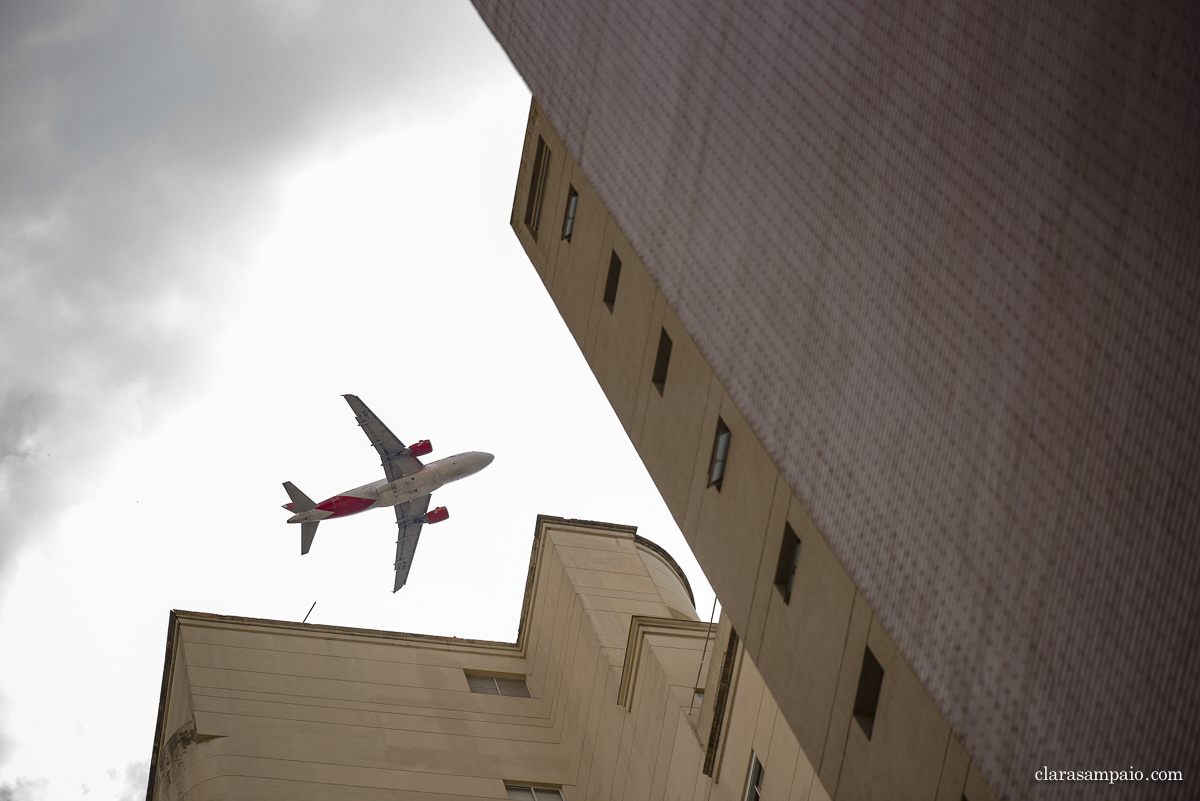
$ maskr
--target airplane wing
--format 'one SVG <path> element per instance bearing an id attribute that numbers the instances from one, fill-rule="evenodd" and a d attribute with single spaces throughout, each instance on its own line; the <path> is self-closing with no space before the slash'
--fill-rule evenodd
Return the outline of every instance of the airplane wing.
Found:
<path id="1" fill-rule="evenodd" d="M 420 470 L 423 466 L 420 460 L 414 456 L 402 454 L 406 447 L 357 396 L 349 394 L 343 396 L 356 414 L 356 419 L 381 457 L 381 463 L 388 481 L 392 481 Z"/>
<path id="2" fill-rule="evenodd" d="M 394 593 L 406 583 L 423 524 L 414 520 L 423 516 L 427 512 L 431 499 L 431 495 L 426 495 L 411 502 L 395 505 L 399 533 L 396 552 Z"/>

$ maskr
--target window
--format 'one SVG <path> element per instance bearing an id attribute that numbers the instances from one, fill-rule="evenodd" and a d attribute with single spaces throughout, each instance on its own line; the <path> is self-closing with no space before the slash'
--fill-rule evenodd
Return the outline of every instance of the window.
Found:
<path id="1" fill-rule="evenodd" d="M 525 217 L 525 224 L 536 241 L 538 232 L 550 158 L 550 150 L 545 144 L 543 138 L 539 136 L 532 172 Z"/>
<path id="2" fill-rule="evenodd" d="M 652 378 L 652 383 L 661 396 L 664 390 L 672 347 L 672 341 L 663 328 L 661 332 Z"/>
<path id="3" fill-rule="evenodd" d="M 884 674 L 884 670 L 869 648 L 866 647 L 855 700 L 853 712 L 854 719 L 858 722 L 869 740 L 871 739 Z"/>
<path id="4" fill-rule="evenodd" d="M 610 263 L 603 296 L 603 302 L 611 313 L 614 309 L 621 269 L 622 264 L 620 259 L 614 251 L 611 256 Z"/>
<path id="5" fill-rule="evenodd" d="M 763 767 L 756 754 L 752 752 L 752 756 L 750 768 L 748 775 L 747 784 L 744 796 L 744 801 L 760 801 L 762 794 L 762 790 L 764 771 Z"/>
<path id="6" fill-rule="evenodd" d="M 709 472 L 708 486 L 716 487 L 720 492 L 731 440 L 731 433 L 721 417 L 718 418 Z"/>
<path id="7" fill-rule="evenodd" d="M 560 789 L 519 785 L 510 785 L 506 784 L 505 789 L 510 800 L 517 801 L 563 801 Z"/>
<path id="8" fill-rule="evenodd" d="M 781 594 L 785 604 L 789 603 L 794 581 L 800 549 L 800 542 L 790 524 L 785 523 L 785 528 L 775 578 L 775 585 Z"/>
<path id="9" fill-rule="evenodd" d="M 562 239 L 570 241 L 573 230 L 578 200 L 578 194 L 574 187 L 570 186 L 564 219 L 562 233 Z"/>
<path id="10" fill-rule="evenodd" d="M 531 698 L 530 694 L 524 679 L 518 679 L 493 676 L 465 674 L 471 693 L 512 697 Z"/>

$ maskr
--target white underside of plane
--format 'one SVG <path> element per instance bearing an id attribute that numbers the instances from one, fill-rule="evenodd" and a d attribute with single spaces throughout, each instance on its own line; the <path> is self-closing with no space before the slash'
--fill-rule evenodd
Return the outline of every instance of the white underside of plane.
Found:
<path id="1" fill-rule="evenodd" d="M 490 454 L 479 452 L 466 452 L 425 465 L 419 472 L 390 482 L 385 478 L 340 493 L 332 498 L 359 498 L 372 501 L 371 505 L 363 507 L 359 512 L 371 508 L 395 506 L 413 501 L 430 494 L 443 486 L 478 472 L 491 463 L 494 457 Z M 334 511 L 315 508 L 288 518 L 288 523 L 300 523 L 323 520 L 335 516 L 348 516 Z"/>
<path id="2" fill-rule="evenodd" d="M 315 536 L 317 524 L 324 520 L 352 515 L 375 507 L 395 507 L 399 534 L 397 545 L 395 591 L 400 589 L 406 581 L 422 526 L 443 521 L 450 516 L 444 506 L 429 511 L 430 495 L 440 487 L 478 472 L 490 464 L 494 457 L 484 452 L 466 452 L 425 465 L 416 457 L 429 453 L 433 447 L 424 440 L 407 447 L 354 395 L 345 395 L 346 399 L 356 414 L 358 422 L 380 455 L 386 477 L 315 503 L 289 481 L 283 484 L 292 501 L 283 507 L 295 513 L 286 522 L 301 524 L 301 554 L 307 554 Z"/>

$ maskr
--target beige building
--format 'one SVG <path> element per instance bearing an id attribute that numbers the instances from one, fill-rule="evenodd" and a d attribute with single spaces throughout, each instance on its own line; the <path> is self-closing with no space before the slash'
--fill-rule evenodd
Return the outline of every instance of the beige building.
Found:
<path id="1" fill-rule="evenodd" d="M 697 620 L 687 580 L 670 556 L 627 526 L 538 517 L 518 635 L 513 644 L 179 612 L 172 612 L 147 799 L 410 799 L 425 801 L 484 798 L 598 800 L 687 799 L 829 799 L 819 777 L 745 651 L 728 631 Z"/>
<path id="2" fill-rule="evenodd" d="M 984 801 L 995 797 L 959 740 L 758 439 L 536 103 L 531 109 L 512 222 L 519 237 L 720 599 L 725 646 L 729 632 L 765 678 L 805 756 L 831 797 L 837 799 L 877 798 Z"/>
<path id="3" fill-rule="evenodd" d="M 703 568 L 736 632 L 830 795 L 836 799 L 1085 798 L 1098 786 L 1044 781 L 1045 771 L 1200 772 L 1200 708 L 1195 621 L 1200 618 L 1200 201 L 1200 15 L 1195 4 L 1095 2 L 1021 5 L 996 0 L 683 2 L 621 3 L 582 0 L 548 11 L 538 4 L 472 0 L 533 93 L 510 223 Z M 1117 798 L 1194 797 L 1194 781 L 1155 784 L 1148 779 L 1103 788 Z"/>

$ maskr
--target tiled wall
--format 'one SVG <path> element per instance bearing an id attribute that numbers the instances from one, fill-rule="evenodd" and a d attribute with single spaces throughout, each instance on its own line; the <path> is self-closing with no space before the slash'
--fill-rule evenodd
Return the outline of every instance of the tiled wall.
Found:
<path id="1" fill-rule="evenodd" d="M 1200 11 L 1182 4 L 1096 2 L 1060 7 L 1015 3 L 649 4 L 631 2 L 515 5 L 476 1 L 567 148 L 669 304 L 651 314 L 681 322 L 963 744 L 1002 797 L 1051 797 L 1062 788 L 1032 781 L 1038 767 L 1200 770 L 1200 714 L 1196 674 L 1200 603 L 1200 324 Z M 545 225 L 559 225 L 561 209 L 550 206 Z"/>

